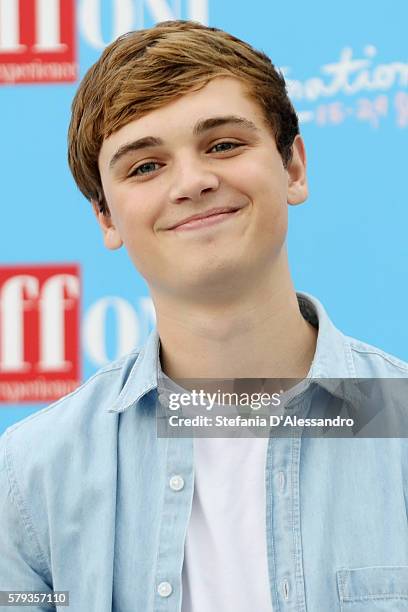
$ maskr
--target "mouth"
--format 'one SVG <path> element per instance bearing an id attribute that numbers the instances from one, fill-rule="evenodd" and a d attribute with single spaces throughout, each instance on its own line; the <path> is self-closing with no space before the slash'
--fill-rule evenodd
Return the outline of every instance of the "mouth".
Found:
<path id="1" fill-rule="evenodd" d="M 242 208 L 232 208 L 230 209 L 225 209 L 215 210 L 204 216 L 192 218 L 168 229 L 179 232 L 184 231 L 195 230 L 213 226 L 238 215 Z"/>

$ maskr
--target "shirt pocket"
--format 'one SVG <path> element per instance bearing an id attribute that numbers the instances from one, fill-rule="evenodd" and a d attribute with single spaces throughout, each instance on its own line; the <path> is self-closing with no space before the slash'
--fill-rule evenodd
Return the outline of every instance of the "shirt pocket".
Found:
<path id="1" fill-rule="evenodd" d="M 352 569 L 337 570 L 337 580 L 341 612 L 408 612 L 408 566 L 383 566 L 381 567 L 367 567 Z"/>

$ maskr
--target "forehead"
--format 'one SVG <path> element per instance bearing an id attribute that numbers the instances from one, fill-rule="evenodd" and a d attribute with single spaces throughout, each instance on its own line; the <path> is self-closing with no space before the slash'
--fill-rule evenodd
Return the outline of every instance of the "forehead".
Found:
<path id="1" fill-rule="evenodd" d="M 156 136 L 174 142 L 174 137 L 193 133 L 197 121 L 210 117 L 226 115 L 236 115 L 250 120 L 260 128 L 266 128 L 264 116 L 261 108 L 255 100 L 249 95 L 247 86 L 238 79 L 233 77 L 216 77 L 199 90 L 193 90 L 135 120 L 128 123 L 104 140 L 101 150 L 100 159 L 106 151 L 115 148 L 130 138 L 140 138 L 148 136 Z"/>
<path id="2" fill-rule="evenodd" d="M 248 92 L 248 86 L 237 78 L 220 76 L 212 79 L 205 86 L 198 89 L 194 89 L 157 109 L 148 113 L 135 121 L 139 126 L 150 125 L 163 119 L 164 121 L 171 115 L 175 121 L 177 116 L 184 117 L 186 120 L 190 115 L 199 114 L 203 116 L 211 112 L 218 112 L 224 114 L 232 114 L 236 109 L 251 114 L 259 114 L 262 118 L 262 112 L 257 103 L 252 99 Z"/>

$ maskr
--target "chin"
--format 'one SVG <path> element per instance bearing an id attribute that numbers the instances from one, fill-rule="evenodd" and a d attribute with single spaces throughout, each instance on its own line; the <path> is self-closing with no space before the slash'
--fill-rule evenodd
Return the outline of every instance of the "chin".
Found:
<path id="1" fill-rule="evenodd" d="M 180 293 L 191 292 L 195 292 L 198 298 L 198 293 L 202 294 L 202 298 L 204 299 L 215 291 L 219 293 L 225 293 L 229 287 L 236 285 L 240 286 L 243 273 L 243 266 L 238 265 L 236 261 L 232 262 L 219 262 L 211 266 L 211 262 L 198 266 L 192 266 L 187 270 L 179 271 L 177 279 L 178 290 Z"/>

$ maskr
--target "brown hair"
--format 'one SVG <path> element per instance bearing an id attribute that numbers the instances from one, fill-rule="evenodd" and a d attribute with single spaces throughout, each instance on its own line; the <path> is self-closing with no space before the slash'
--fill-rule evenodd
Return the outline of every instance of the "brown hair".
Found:
<path id="1" fill-rule="evenodd" d="M 97 62 L 88 70 L 79 87 L 72 104 L 72 115 L 68 133 L 68 162 L 76 183 L 86 198 L 97 201 L 102 211 L 109 215 L 102 188 L 98 164 L 99 153 L 104 139 L 128 123 L 194 89 L 200 89 L 216 76 L 233 76 L 240 79 L 247 87 L 249 95 L 260 105 L 275 137 L 277 148 L 286 167 L 291 158 L 293 140 L 299 132 L 298 118 L 287 94 L 284 78 L 264 53 L 256 50 L 247 43 L 219 29 L 207 27 L 195 22 L 179 20 L 162 22 L 151 28 L 127 33 L 116 40 L 105 49 Z"/>

